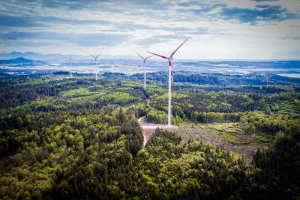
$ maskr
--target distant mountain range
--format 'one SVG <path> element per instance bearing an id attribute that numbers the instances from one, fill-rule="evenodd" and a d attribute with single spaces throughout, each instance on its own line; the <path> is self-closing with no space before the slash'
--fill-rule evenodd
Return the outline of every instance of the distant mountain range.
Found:
<path id="1" fill-rule="evenodd" d="M 29 51 L 24 53 L 20 52 L 13 51 L 13 52 L 5 54 L 0 54 L 0 59 L 15 59 L 21 57 L 28 59 L 37 60 L 50 60 L 61 59 L 66 57 L 66 55 L 58 54 L 46 54 L 46 55 L 38 53 L 33 52 L 29 52 Z M 89 57 L 90 56 L 73 55 L 74 59 L 76 56 L 76 59 L 88 59 Z"/>
<path id="2" fill-rule="evenodd" d="M 5 54 L 0 54 L 0 59 L 15 59 L 21 57 L 28 59 L 37 60 L 49 60 L 63 57 L 63 55 L 59 54 L 50 54 L 44 55 L 39 53 L 29 52 L 25 52 L 25 53 L 13 51 L 13 52 Z"/>
<path id="3" fill-rule="evenodd" d="M 19 57 L 15 59 L 4 60 L 0 60 L 0 64 L 17 64 L 21 63 L 28 64 L 45 64 L 45 62 L 38 60 L 34 60 L 28 59 L 21 57 Z"/>
<path id="4" fill-rule="evenodd" d="M 0 59 L 6 60 L 11 59 L 15 59 L 21 57 L 28 59 L 37 60 L 52 60 L 61 59 L 66 57 L 70 55 L 54 54 L 46 54 L 46 55 L 38 53 L 33 52 L 29 52 L 29 51 L 24 53 L 20 52 L 12 51 L 14 52 L 8 53 L 0 54 Z M 138 57 L 128 56 L 117 56 L 101 55 L 101 58 L 99 59 L 139 59 Z M 73 57 L 76 59 L 92 59 L 89 55 L 85 56 L 73 54 Z"/>

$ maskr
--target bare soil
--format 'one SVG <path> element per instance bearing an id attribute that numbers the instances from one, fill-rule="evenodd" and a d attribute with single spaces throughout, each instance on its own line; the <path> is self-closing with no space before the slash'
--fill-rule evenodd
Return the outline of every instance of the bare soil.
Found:
<path id="1" fill-rule="evenodd" d="M 211 144 L 218 147 L 238 154 L 244 157 L 248 163 L 251 161 L 258 148 L 263 148 L 267 149 L 274 145 L 270 143 L 268 146 L 264 145 L 258 145 L 255 141 L 256 133 L 249 135 L 245 135 L 238 133 L 232 134 L 234 137 L 234 139 L 229 139 L 223 136 L 225 134 L 219 135 L 220 132 L 212 129 L 207 128 L 193 127 L 189 125 L 181 125 L 177 130 L 178 135 L 182 137 L 182 143 L 188 143 L 189 139 L 192 139 L 196 141 L 201 141 L 205 143 Z M 249 144 L 242 144 L 242 139 Z"/>
<path id="2" fill-rule="evenodd" d="M 145 147 L 147 142 L 151 140 L 151 138 L 155 132 L 156 128 L 158 128 L 158 127 L 162 129 L 171 130 L 169 131 L 178 129 L 178 127 L 173 125 L 170 127 L 166 125 L 162 124 L 158 124 L 150 123 L 141 122 L 142 120 L 145 116 L 142 117 L 137 119 L 140 125 L 144 130 L 144 141 L 142 149 Z"/>

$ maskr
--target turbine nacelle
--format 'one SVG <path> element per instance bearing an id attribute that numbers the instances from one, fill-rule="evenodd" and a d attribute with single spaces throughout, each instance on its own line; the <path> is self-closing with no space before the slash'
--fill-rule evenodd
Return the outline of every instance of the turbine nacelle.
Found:
<path id="1" fill-rule="evenodd" d="M 95 56 L 88 54 L 95 59 L 96 73 L 96 82 L 97 80 L 97 59 L 102 53 L 102 51 L 99 55 Z"/>
<path id="2" fill-rule="evenodd" d="M 139 56 L 140 58 L 141 56 L 141 60 L 142 58 L 144 62 L 142 63 L 144 63 L 143 67 L 144 71 L 144 88 L 146 91 L 146 73 L 145 68 L 146 60 L 151 57 L 154 55 L 152 55 L 146 58 L 144 58 L 136 52 Z"/>
<path id="3" fill-rule="evenodd" d="M 170 128 L 171 124 L 171 81 L 173 84 L 174 85 L 172 73 L 172 66 L 171 61 L 173 60 L 173 56 L 177 51 L 188 39 L 186 39 L 171 55 L 170 57 L 163 56 L 147 51 L 149 53 L 155 55 L 164 59 L 167 59 L 169 62 L 169 99 L 168 108 L 169 106 L 168 111 L 168 125 Z"/>

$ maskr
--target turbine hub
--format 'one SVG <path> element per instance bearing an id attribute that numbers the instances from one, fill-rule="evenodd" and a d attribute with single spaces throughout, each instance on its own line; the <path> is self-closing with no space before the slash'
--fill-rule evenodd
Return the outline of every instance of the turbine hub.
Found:
<path id="1" fill-rule="evenodd" d="M 173 60 L 173 57 L 169 57 L 168 59 L 169 61 Z"/>

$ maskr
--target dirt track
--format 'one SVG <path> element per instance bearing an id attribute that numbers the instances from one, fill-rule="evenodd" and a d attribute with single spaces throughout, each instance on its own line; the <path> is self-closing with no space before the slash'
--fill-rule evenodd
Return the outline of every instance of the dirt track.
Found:
<path id="1" fill-rule="evenodd" d="M 145 116 L 144 116 L 140 118 L 138 118 L 138 121 L 140 125 L 144 130 L 144 141 L 142 149 L 146 146 L 146 144 L 150 139 L 151 141 L 151 138 L 156 129 L 157 128 L 159 127 L 160 128 L 168 130 L 175 130 L 179 128 L 176 126 L 172 126 L 168 127 L 168 125 L 158 124 L 149 123 L 141 122 L 142 120 Z"/>

